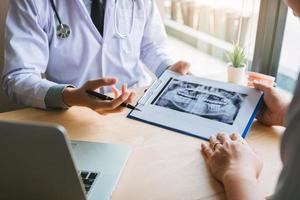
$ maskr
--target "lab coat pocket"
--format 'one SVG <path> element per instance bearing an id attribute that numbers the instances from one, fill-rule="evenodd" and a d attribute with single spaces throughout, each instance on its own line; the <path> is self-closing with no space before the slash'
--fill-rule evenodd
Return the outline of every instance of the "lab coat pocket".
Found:
<path id="1" fill-rule="evenodd" d="M 132 14 L 132 10 L 128 9 L 119 9 L 119 11 L 116 22 L 115 21 L 116 27 L 115 33 L 116 35 L 120 41 L 121 47 L 123 52 L 127 54 L 135 55 L 139 55 L 141 43 L 143 37 L 143 33 L 145 24 L 145 20 L 144 15 L 142 11 L 135 11 L 134 15 Z M 125 36 L 126 37 L 121 37 L 121 35 Z"/>

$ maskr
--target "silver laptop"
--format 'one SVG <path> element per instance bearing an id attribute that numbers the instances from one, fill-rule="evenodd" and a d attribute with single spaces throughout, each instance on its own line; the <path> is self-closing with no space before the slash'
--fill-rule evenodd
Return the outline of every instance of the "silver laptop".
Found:
<path id="1" fill-rule="evenodd" d="M 4 122 L 0 122 L 0 199 L 19 200 L 103 200 L 110 199 L 112 193 L 124 166 L 128 158 L 130 151 L 129 147 L 122 145 L 117 145 L 75 141 L 69 141 L 64 127 L 54 125 L 26 124 Z"/>

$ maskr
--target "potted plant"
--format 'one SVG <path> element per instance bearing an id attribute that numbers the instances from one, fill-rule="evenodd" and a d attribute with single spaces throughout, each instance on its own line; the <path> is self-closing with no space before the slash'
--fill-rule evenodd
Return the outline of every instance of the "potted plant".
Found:
<path id="1" fill-rule="evenodd" d="M 245 74 L 246 66 L 246 56 L 244 50 L 245 49 L 241 47 L 236 44 L 234 44 L 234 48 L 233 51 L 228 53 L 227 56 L 229 62 L 228 67 L 228 82 L 238 84 L 243 84 L 245 83 L 245 79 L 246 73 Z"/>

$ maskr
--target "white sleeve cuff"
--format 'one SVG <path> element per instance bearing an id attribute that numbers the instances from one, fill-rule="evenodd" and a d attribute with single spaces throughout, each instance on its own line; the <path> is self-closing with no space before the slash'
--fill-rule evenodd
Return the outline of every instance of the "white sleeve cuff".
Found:
<path id="1" fill-rule="evenodd" d="M 173 60 L 169 59 L 168 60 L 164 60 L 158 67 L 155 73 L 156 76 L 159 77 L 163 74 L 165 70 L 166 70 L 172 65 L 175 63 Z"/>

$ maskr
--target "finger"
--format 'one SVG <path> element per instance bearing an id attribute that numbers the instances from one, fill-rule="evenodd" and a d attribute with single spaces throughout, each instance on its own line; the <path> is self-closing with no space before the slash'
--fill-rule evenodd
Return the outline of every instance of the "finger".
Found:
<path id="1" fill-rule="evenodd" d="M 233 141 L 237 141 L 242 143 L 245 144 L 246 142 L 240 135 L 233 133 L 230 135 L 230 137 Z"/>
<path id="2" fill-rule="evenodd" d="M 101 111 L 107 110 L 105 111 L 113 110 L 118 107 L 124 102 L 128 99 L 129 95 L 129 93 L 125 93 L 123 94 L 111 101 L 106 101 L 94 99 L 89 98 L 88 100 L 87 98 L 88 107 L 92 108 L 94 110 L 103 110 Z"/>
<path id="3" fill-rule="evenodd" d="M 230 139 L 234 141 L 237 141 L 238 139 L 238 138 L 237 134 L 233 133 L 230 135 Z"/>
<path id="4" fill-rule="evenodd" d="M 126 93 L 127 91 L 127 85 L 128 84 L 124 83 L 122 85 L 122 93 Z"/>
<path id="5" fill-rule="evenodd" d="M 274 88 L 266 84 L 256 81 L 254 81 L 253 84 L 255 89 L 257 89 L 263 91 L 264 93 L 268 93 Z"/>
<path id="6" fill-rule="evenodd" d="M 117 79 L 113 77 L 111 78 L 105 78 L 94 80 L 87 81 L 85 85 L 86 89 L 95 90 L 99 88 L 100 87 L 106 86 L 110 86 L 113 85 L 117 83 Z"/>
<path id="7" fill-rule="evenodd" d="M 185 75 L 189 73 L 190 69 L 190 64 L 187 62 L 182 61 L 181 63 L 180 61 L 180 66 L 179 70 L 181 74 Z"/>
<path id="8" fill-rule="evenodd" d="M 132 103 L 134 100 L 136 94 L 134 93 L 136 92 L 131 92 L 126 102 L 127 103 Z"/>
<path id="9" fill-rule="evenodd" d="M 203 143 L 201 145 L 201 150 L 204 154 L 206 158 L 208 158 L 212 157 L 213 153 L 212 149 L 207 145 Z"/>
<path id="10" fill-rule="evenodd" d="M 235 139 L 241 141 L 244 140 L 241 136 L 241 135 L 234 133 L 232 134 L 234 138 L 237 138 Z"/>
<path id="11" fill-rule="evenodd" d="M 211 136 L 209 139 L 211 149 L 213 149 L 216 143 L 220 143 L 216 137 L 215 136 Z"/>
<path id="12" fill-rule="evenodd" d="M 115 113 L 119 113 L 124 111 L 126 109 L 124 107 L 120 106 L 116 108 L 116 109 L 108 111 L 107 112 Z M 128 99 L 124 102 L 126 103 L 132 103 L 135 93 L 133 92 L 132 91 L 129 95 Z"/>
<path id="13" fill-rule="evenodd" d="M 105 110 L 113 110 L 120 106 L 122 103 L 126 102 L 127 98 L 128 99 L 130 94 L 126 92 L 122 94 L 117 98 L 116 98 L 110 102 L 106 102 L 106 106 Z"/>
<path id="14" fill-rule="evenodd" d="M 230 137 L 229 139 L 228 135 L 221 133 L 220 132 L 217 136 L 217 138 L 223 145 L 225 142 L 229 142 L 230 141 Z"/>
<path id="15" fill-rule="evenodd" d="M 115 85 L 111 87 L 112 89 L 113 94 L 114 93 L 115 98 L 118 98 L 120 96 L 120 92 L 116 87 Z"/>

